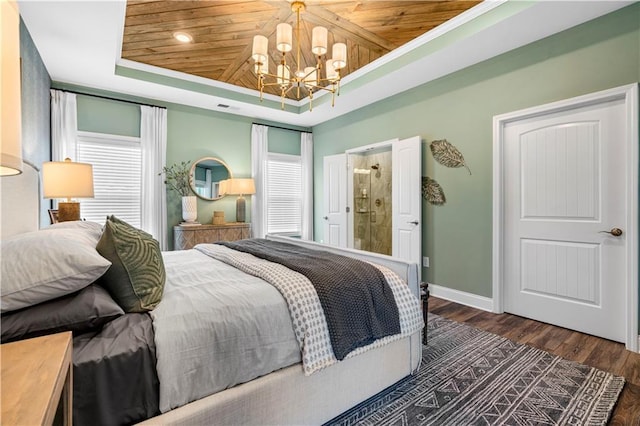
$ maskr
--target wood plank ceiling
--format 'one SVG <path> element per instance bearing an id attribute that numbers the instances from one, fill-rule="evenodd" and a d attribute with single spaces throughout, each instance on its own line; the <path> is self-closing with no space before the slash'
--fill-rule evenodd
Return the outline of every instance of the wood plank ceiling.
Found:
<path id="1" fill-rule="evenodd" d="M 224 82 L 243 87 L 254 89 L 258 86 L 251 54 L 253 36 L 259 34 L 269 38 L 269 72 L 275 74 L 276 65 L 280 63 L 281 55 L 275 48 L 275 32 L 277 23 L 286 22 L 293 26 L 295 35 L 296 15 L 291 9 L 291 1 L 281 0 L 255 1 L 249 0 L 152 1 L 146 0 L 128 0 L 127 5 L 122 50 L 122 58 Z M 310 50 L 312 28 L 319 25 L 327 27 L 329 31 L 327 60 L 331 54 L 331 44 L 338 42 L 347 43 L 347 66 L 340 71 L 343 77 L 476 5 L 481 1 L 450 0 L 446 1 L 395 1 L 373 0 L 367 1 L 307 0 L 305 9 L 301 14 L 300 44 L 302 68 L 315 65 L 317 60 Z M 189 33 L 194 40 L 190 43 L 179 43 L 172 35 L 179 31 Z M 294 51 L 287 54 L 287 64 L 296 70 L 295 39 L 294 34 Z M 277 89 L 269 88 L 264 91 L 277 94 Z M 289 91 L 289 97 L 295 99 L 296 91 Z"/>

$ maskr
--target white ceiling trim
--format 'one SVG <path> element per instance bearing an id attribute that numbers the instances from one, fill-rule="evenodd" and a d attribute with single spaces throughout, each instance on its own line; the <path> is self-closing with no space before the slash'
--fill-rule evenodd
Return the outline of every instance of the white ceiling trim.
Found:
<path id="1" fill-rule="evenodd" d="M 20 12 L 53 81 L 156 100 L 186 105 L 305 127 L 310 127 L 482 61 L 611 12 L 634 2 L 631 1 L 541 1 L 489 28 L 485 29 L 360 87 L 343 91 L 332 109 L 330 102 L 314 103 L 313 111 L 289 112 L 254 104 L 120 76 L 115 74 L 116 64 L 199 83 L 256 96 L 258 92 L 202 78 L 148 66 L 133 65 L 120 59 L 126 5 L 125 1 L 41 1 L 25 0 L 19 2 Z M 343 88 L 372 71 L 482 14 L 502 4 L 503 0 L 481 4 L 358 71 L 343 79 Z M 305 107 L 307 100 L 301 102 L 291 101 L 290 105 Z M 264 99 L 280 101 L 279 97 L 270 95 Z M 218 104 L 230 105 L 227 109 L 219 108 Z"/>

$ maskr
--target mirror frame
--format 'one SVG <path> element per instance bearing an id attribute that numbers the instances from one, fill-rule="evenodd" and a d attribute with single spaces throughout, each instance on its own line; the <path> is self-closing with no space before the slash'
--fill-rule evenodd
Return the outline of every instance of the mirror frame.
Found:
<path id="1" fill-rule="evenodd" d="M 195 170 L 198 164 L 201 162 L 208 160 L 216 161 L 226 168 L 228 175 L 227 179 L 233 178 L 233 174 L 231 170 L 227 164 L 223 161 L 216 157 L 202 157 L 192 163 L 189 175 L 190 186 L 193 193 L 198 197 L 204 200 L 209 201 L 214 201 L 219 200 L 226 196 L 226 195 L 219 196 L 214 198 L 204 196 L 200 194 L 196 191 L 195 184 Z"/>

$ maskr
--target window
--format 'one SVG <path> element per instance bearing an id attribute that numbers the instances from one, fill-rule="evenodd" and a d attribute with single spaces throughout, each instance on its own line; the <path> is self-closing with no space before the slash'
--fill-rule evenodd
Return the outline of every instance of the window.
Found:
<path id="1" fill-rule="evenodd" d="M 268 153 L 267 182 L 267 233 L 277 233 L 297 236 L 301 234 L 302 208 L 302 176 L 301 157 L 294 155 Z"/>
<path id="2" fill-rule="evenodd" d="M 78 161 L 93 164 L 94 186 L 94 199 L 81 199 L 81 216 L 87 220 L 103 223 L 108 215 L 114 215 L 135 227 L 140 228 L 141 220 L 141 147 L 139 138 L 79 131 L 77 142 Z"/>

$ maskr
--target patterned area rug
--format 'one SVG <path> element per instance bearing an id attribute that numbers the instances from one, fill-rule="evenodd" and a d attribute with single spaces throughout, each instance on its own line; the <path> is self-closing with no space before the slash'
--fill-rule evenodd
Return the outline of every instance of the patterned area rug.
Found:
<path id="1" fill-rule="evenodd" d="M 422 363 L 417 373 L 364 402 L 329 422 L 328 425 L 482 425 L 597 425 L 606 423 L 624 385 L 624 378 L 586 366 L 469 326 L 446 319 L 429 313 L 428 328 L 428 345 L 423 347 Z"/>

